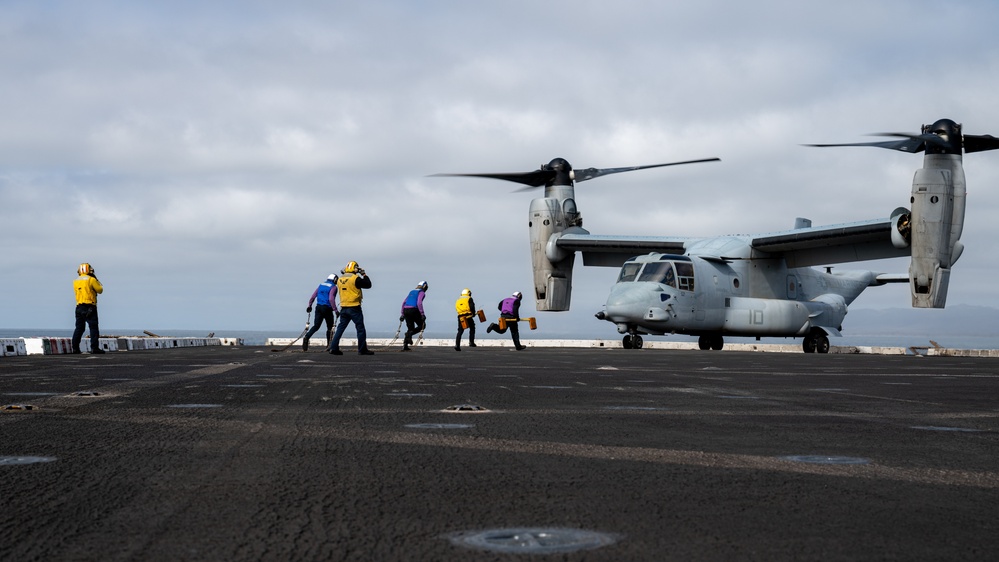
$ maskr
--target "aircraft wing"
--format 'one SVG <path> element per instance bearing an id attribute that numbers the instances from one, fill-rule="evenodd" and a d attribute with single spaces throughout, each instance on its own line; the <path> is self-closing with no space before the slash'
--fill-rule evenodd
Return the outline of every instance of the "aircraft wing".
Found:
<path id="1" fill-rule="evenodd" d="M 911 248 L 896 248 L 891 240 L 892 218 L 855 222 L 799 229 L 753 236 L 750 243 L 754 251 L 782 255 L 785 259 L 789 267 L 802 267 L 910 256 Z"/>
<path id="2" fill-rule="evenodd" d="M 785 258 L 788 267 L 802 267 L 910 256 L 910 248 L 896 248 L 891 240 L 892 218 L 863 221 L 797 229 L 764 234 L 703 237 L 600 235 L 589 234 L 585 230 L 567 231 L 556 240 L 557 249 L 582 253 L 584 266 L 618 267 L 632 257 L 652 252 L 682 255 L 697 255 L 706 259 L 730 260 L 763 257 L 762 253 Z"/>
<path id="3" fill-rule="evenodd" d="M 566 233 L 557 239 L 557 248 L 571 252 L 580 252 L 583 257 L 583 263 L 587 266 L 596 266 L 619 267 L 632 257 L 653 252 L 682 255 L 686 252 L 685 245 L 689 242 L 698 238 L 673 237 L 606 235 L 594 235 L 586 233 Z"/>

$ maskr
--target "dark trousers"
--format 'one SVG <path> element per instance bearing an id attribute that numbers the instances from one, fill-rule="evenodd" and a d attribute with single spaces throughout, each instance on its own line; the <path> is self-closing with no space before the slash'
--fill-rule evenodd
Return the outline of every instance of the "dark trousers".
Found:
<path id="1" fill-rule="evenodd" d="M 403 314 L 407 327 L 404 340 L 404 347 L 413 344 L 412 336 L 419 333 L 423 330 L 423 320 L 419 310 L 414 307 L 412 308 L 403 308 Z"/>
<path id="2" fill-rule="evenodd" d="M 308 342 L 312 335 L 318 331 L 324 320 L 327 326 L 326 335 L 327 346 L 329 346 L 331 333 L 335 326 L 335 315 L 332 307 L 325 305 L 317 305 L 315 309 L 315 318 L 313 327 L 305 334 L 304 341 Z"/>
<path id="3" fill-rule="evenodd" d="M 72 348 L 74 353 L 81 351 L 80 346 L 85 326 L 89 327 L 91 346 L 91 351 L 99 349 L 99 327 L 97 306 L 89 304 L 78 304 L 75 310 L 75 329 L 72 340 Z"/>
<path id="4" fill-rule="evenodd" d="M 338 324 L 329 349 L 333 351 L 339 351 L 339 342 L 348 324 L 354 322 L 357 335 L 358 347 L 358 352 L 367 350 L 366 339 L 366 331 L 364 326 L 363 313 L 360 306 L 354 307 L 341 307 L 340 323 Z"/>
<path id="5" fill-rule="evenodd" d="M 456 347 L 460 346 L 462 336 L 465 330 L 462 326 L 462 319 L 465 319 L 469 333 L 469 344 L 473 346 L 475 335 L 475 315 L 458 316 L 458 328 L 455 343 Z"/>
<path id="6" fill-rule="evenodd" d="M 521 347 L 519 339 L 519 330 L 517 318 L 510 318 L 503 316 L 506 325 L 506 329 L 501 329 L 496 324 L 494 330 L 495 332 L 502 334 L 506 333 L 507 328 L 511 332 L 512 340 L 516 347 Z"/>

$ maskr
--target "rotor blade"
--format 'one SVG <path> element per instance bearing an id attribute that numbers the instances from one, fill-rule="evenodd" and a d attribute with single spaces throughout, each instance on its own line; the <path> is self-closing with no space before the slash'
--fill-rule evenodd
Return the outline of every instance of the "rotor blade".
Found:
<path id="1" fill-rule="evenodd" d="M 581 170 L 573 170 L 573 178 L 575 182 L 580 182 L 606 175 L 617 173 L 640 170 L 645 169 L 703 162 L 720 161 L 719 157 L 703 159 L 650 165 L 627 167 L 598 169 L 594 168 L 589 168 Z"/>
<path id="2" fill-rule="evenodd" d="M 964 135 L 964 142 L 965 152 L 967 153 L 999 149 L 999 138 L 994 137 L 991 135 Z"/>
<path id="3" fill-rule="evenodd" d="M 475 177 L 496 179 L 524 184 L 531 187 L 539 187 L 544 185 L 554 177 L 556 172 L 552 170 L 544 170 L 540 169 L 529 172 L 521 173 L 470 173 L 466 174 L 456 173 L 443 173 L 433 174 L 428 177 Z"/>
<path id="4" fill-rule="evenodd" d="M 821 144 L 809 144 L 804 146 L 819 147 L 866 146 L 883 148 L 912 153 L 917 153 L 925 150 L 927 143 L 931 144 L 944 148 L 950 147 L 950 143 L 939 136 L 935 134 L 926 133 L 919 135 L 904 133 L 876 133 L 871 136 L 880 136 L 899 137 L 903 140 L 891 141 L 881 141 L 865 143 Z"/>
<path id="5" fill-rule="evenodd" d="M 817 147 L 849 147 L 853 146 L 862 147 L 876 147 L 889 149 L 912 153 L 917 153 L 925 150 L 925 142 L 921 139 L 909 137 L 904 140 L 892 141 L 885 141 L 861 143 L 822 144 L 807 144 L 802 146 Z"/>

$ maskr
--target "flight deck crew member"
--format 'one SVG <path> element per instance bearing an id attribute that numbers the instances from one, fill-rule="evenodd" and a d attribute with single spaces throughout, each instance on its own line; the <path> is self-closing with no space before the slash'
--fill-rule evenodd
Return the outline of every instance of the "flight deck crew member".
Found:
<path id="1" fill-rule="evenodd" d="M 73 283 L 77 303 L 75 311 L 75 329 L 72 339 L 72 352 L 76 354 L 81 353 L 81 341 L 86 324 L 89 328 L 92 354 L 105 354 L 99 344 L 99 325 L 97 307 L 97 295 L 103 293 L 103 287 L 96 277 L 93 267 L 88 263 L 81 263 L 78 269 L 78 277 Z"/>
<path id="2" fill-rule="evenodd" d="M 340 315 L 341 321 L 337 327 L 329 348 L 329 353 L 335 355 L 342 355 L 338 345 L 343 333 L 350 322 L 354 322 L 357 335 L 358 349 L 358 355 L 371 355 L 375 353 L 367 348 L 366 335 L 361 304 L 363 297 L 362 289 L 371 288 L 371 280 L 366 275 L 363 269 L 359 267 L 356 261 L 350 261 L 342 271 L 336 283 L 340 301 Z"/>
<path id="3" fill-rule="evenodd" d="M 414 290 L 410 291 L 406 298 L 402 304 L 400 316 L 400 321 L 406 320 L 407 330 L 405 335 L 403 351 L 410 351 L 410 347 L 413 343 L 412 336 L 420 332 L 425 328 L 426 318 L 423 306 L 423 303 L 428 286 L 427 281 L 421 281 Z"/>
<path id="4" fill-rule="evenodd" d="M 471 290 L 466 288 L 461 292 L 461 296 L 456 300 L 455 306 L 457 314 L 458 324 L 458 329 L 454 347 L 455 351 L 460 351 L 460 344 L 464 331 L 463 320 L 469 331 L 469 347 L 477 347 L 474 341 L 475 335 L 475 322 L 474 324 L 476 310 Z"/>
<path id="5" fill-rule="evenodd" d="M 307 313 L 312 311 L 313 302 L 316 301 L 316 308 L 314 325 L 306 334 L 303 341 L 303 351 L 308 351 L 310 337 L 319 330 L 321 324 L 325 321 L 327 326 L 326 333 L 327 349 L 331 340 L 331 334 L 335 327 L 337 311 L 335 300 L 337 293 L 337 274 L 330 274 L 325 282 L 320 284 L 311 296 L 308 302 Z"/>
<path id="6" fill-rule="evenodd" d="M 519 330 L 517 322 L 519 319 L 519 310 L 522 297 L 521 292 L 515 291 L 512 296 L 501 301 L 498 305 L 500 312 L 500 317 L 508 320 L 506 325 L 510 330 L 515 347 L 518 351 L 527 348 L 519 343 Z M 496 323 L 491 323 L 486 332 L 506 333 L 506 329 L 501 329 Z"/>

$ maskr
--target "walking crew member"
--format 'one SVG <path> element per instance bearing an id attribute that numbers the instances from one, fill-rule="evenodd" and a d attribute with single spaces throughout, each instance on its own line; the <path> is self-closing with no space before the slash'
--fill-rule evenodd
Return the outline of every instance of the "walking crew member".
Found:
<path id="1" fill-rule="evenodd" d="M 506 325 L 510 330 L 513 342 L 517 350 L 522 350 L 527 347 L 520 344 L 519 337 L 519 330 L 517 322 L 519 319 L 519 310 L 522 297 L 521 292 L 515 291 L 512 296 L 501 301 L 498 305 L 500 312 L 500 317 L 507 320 Z M 502 329 L 495 323 L 491 323 L 487 329 L 487 333 L 494 331 L 501 334 L 506 333 L 506 328 Z"/>
<path id="2" fill-rule="evenodd" d="M 86 324 L 89 328 L 92 354 L 105 354 L 99 344 L 99 325 L 97 307 L 97 295 L 103 293 L 103 287 L 96 277 L 93 267 L 88 263 L 81 263 L 78 269 L 78 277 L 73 283 L 77 305 L 75 311 L 75 329 L 72 339 L 72 353 L 77 354 L 81 353 L 81 341 Z"/>
<path id="3" fill-rule="evenodd" d="M 458 329 L 454 347 L 455 351 L 460 351 L 460 344 L 464 331 L 463 320 L 469 331 L 469 347 L 477 347 L 474 341 L 475 335 L 475 316 L 476 310 L 471 290 L 466 287 L 461 293 L 455 304 L 458 322 Z"/>
<path id="4" fill-rule="evenodd" d="M 319 330 L 321 324 L 325 321 L 327 326 L 326 333 L 326 341 L 328 349 L 331 339 L 332 330 L 334 330 L 338 313 L 335 302 L 337 291 L 336 282 L 338 278 L 336 274 L 330 274 L 325 282 L 320 284 L 311 296 L 308 303 L 307 313 L 312 311 L 313 302 L 316 301 L 316 308 L 314 325 L 306 334 L 303 341 L 303 351 L 308 351 L 310 337 Z"/>
<path id="5" fill-rule="evenodd" d="M 403 351 L 410 351 L 410 347 L 413 343 L 412 336 L 420 332 L 425 328 L 426 318 L 423 306 L 424 299 L 428 286 L 427 281 L 421 281 L 414 290 L 410 291 L 402 305 L 400 317 L 400 321 L 406 320 L 407 330 L 405 335 Z"/>
<path id="6" fill-rule="evenodd" d="M 343 333 L 350 322 L 354 322 L 357 335 L 358 349 L 358 355 L 371 355 L 375 353 L 367 348 L 366 335 L 361 304 L 363 297 L 362 289 L 371 288 L 371 281 L 365 274 L 364 270 L 358 266 L 357 261 L 350 261 L 342 271 L 336 283 L 340 301 L 340 315 L 341 321 L 337 327 L 328 352 L 334 355 L 342 355 L 338 345 Z"/>

